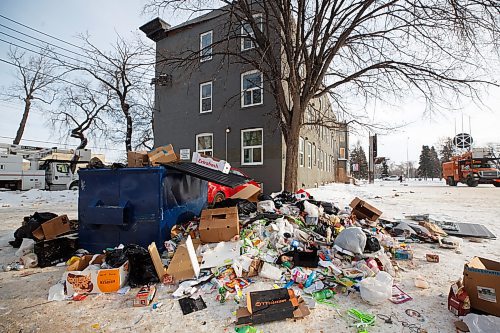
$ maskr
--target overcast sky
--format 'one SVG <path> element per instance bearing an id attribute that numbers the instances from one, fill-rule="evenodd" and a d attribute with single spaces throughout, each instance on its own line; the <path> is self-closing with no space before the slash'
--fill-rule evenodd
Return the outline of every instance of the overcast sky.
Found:
<path id="1" fill-rule="evenodd" d="M 472 135 L 479 146 L 491 142 L 500 143 L 500 89 L 492 89 L 484 93 L 484 107 L 480 108 L 471 103 L 462 105 L 460 109 L 430 116 L 425 113 L 426 105 L 417 99 L 410 99 L 391 105 L 376 104 L 367 107 L 368 114 L 373 122 L 394 125 L 408 124 L 388 134 L 379 136 L 379 156 L 386 156 L 394 162 L 406 161 L 408 148 L 409 159 L 417 162 L 422 144 L 434 145 L 443 137 L 455 135 L 455 122 L 458 132 L 462 132 L 462 113 L 465 131 L 469 132 L 469 115 L 471 120 Z M 16 0 L 1 0 L 0 5 L 0 14 L 9 18 L 66 41 L 76 44 L 81 44 L 76 37 L 79 33 L 89 33 L 93 42 L 104 49 L 115 40 L 116 32 L 126 37 L 139 32 L 138 27 L 152 18 L 141 14 L 143 1 L 134 0 L 110 0 L 62 1 L 50 0 L 38 1 Z M 23 141 L 26 145 L 62 146 L 59 142 L 59 135 L 54 135 L 41 112 L 34 112 L 29 116 L 24 138 L 47 142 Z M 0 142 L 12 143 L 22 114 L 22 104 L 18 102 L 8 102 L 0 101 Z M 67 44 L 61 43 L 0 17 L 0 24 L 13 28 L 35 37 L 69 48 Z M 10 65 L 0 62 L 0 87 L 7 87 L 14 78 L 14 68 Z M 123 154 L 122 147 L 114 147 L 113 150 L 104 150 L 108 159 L 114 159 Z M 367 146 L 367 133 L 362 130 L 351 137 L 351 143 L 361 140 Z M 172 25 L 180 23 L 184 18 L 180 15 L 167 15 L 162 17 Z M 9 45 L 0 40 L 0 59 L 6 59 Z M 91 142 L 90 146 L 99 151 L 96 147 L 104 147 L 104 142 Z M 18 43 L 22 43 L 0 34 L 0 39 Z M 0 32 L 14 34 L 5 27 L 0 26 Z M 20 38 L 33 42 L 28 38 L 16 34 Z"/>

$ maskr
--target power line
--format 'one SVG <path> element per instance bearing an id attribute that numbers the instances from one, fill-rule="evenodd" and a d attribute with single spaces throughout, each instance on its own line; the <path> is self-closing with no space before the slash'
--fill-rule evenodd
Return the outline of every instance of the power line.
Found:
<path id="1" fill-rule="evenodd" d="M 41 140 L 27 139 L 22 138 L 23 141 L 27 141 L 32 142 L 50 144 L 55 144 L 55 145 L 68 147 L 72 145 L 68 144 L 55 142 L 45 141 Z M 114 151 L 118 151 L 123 152 L 127 150 L 123 149 L 107 148 L 102 147 L 98 147 L 92 146 L 94 147 L 88 147 L 92 149 L 97 149 Z M 5 139 L 14 140 L 14 137 L 0 136 L 0 138 Z"/>
<path id="2" fill-rule="evenodd" d="M 46 74 L 45 76 L 46 76 L 55 80 L 58 80 L 75 86 L 83 89 L 87 89 L 94 92 L 98 94 L 107 95 L 101 91 L 98 91 L 91 88 L 86 87 L 70 81 L 63 79 L 62 78 Z M 11 65 L 15 67 L 21 68 L 25 70 L 31 71 L 33 72 L 34 70 L 16 64 L 2 58 L 0 58 L 0 61 Z"/>
<path id="3" fill-rule="evenodd" d="M 87 53 L 91 53 L 92 51 L 80 46 L 64 40 L 36 29 L 12 19 L 0 14 L 0 18 L 1 17 L 9 21 L 19 25 L 27 29 L 34 31 L 50 38 L 54 39 L 58 41 L 74 47 L 82 50 Z M 65 49 L 59 46 L 55 46 L 63 49 Z M 74 53 L 75 52 L 69 51 L 70 52 Z M 49 42 L 44 41 L 47 43 Z M 13 30 L 15 29 L 10 29 Z M 50 44 L 53 45 L 55 44 Z M 139 73 L 142 74 L 144 73 Z"/>
<path id="4" fill-rule="evenodd" d="M 35 53 L 54 60 L 62 62 L 66 66 L 70 65 L 73 66 L 73 69 L 77 69 L 79 67 L 72 63 L 61 61 L 63 60 L 53 57 L 52 57 L 47 54 L 27 48 L 15 43 L 0 38 L 0 41 L 25 50 L 30 52 Z M 77 61 L 90 66 L 95 67 L 95 65 L 67 55 L 51 50 L 52 53 Z M 28 42 L 24 40 L 11 35 L 0 31 L 0 33 L 14 39 L 32 46 L 42 49 L 42 46 Z M 140 80 L 144 83 L 150 83 L 147 81 L 142 81 L 143 77 L 133 76 L 135 75 L 130 75 L 130 77 Z M 100 69 L 100 72 L 104 74 L 109 74 L 104 71 Z"/>

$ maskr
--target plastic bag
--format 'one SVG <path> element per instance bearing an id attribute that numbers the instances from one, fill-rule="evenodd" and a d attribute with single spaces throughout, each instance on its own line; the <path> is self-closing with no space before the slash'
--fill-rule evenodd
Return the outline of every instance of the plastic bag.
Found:
<path id="1" fill-rule="evenodd" d="M 24 264 L 25 268 L 33 268 L 37 266 L 38 264 L 38 258 L 36 254 L 32 253 L 28 253 L 20 258 L 21 262 Z"/>
<path id="2" fill-rule="evenodd" d="M 360 288 L 360 292 L 362 299 L 373 305 L 376 305 L 381 303 L 388 299 L 392 296 L 392 291 L 393 279 L 388 273 L 384 272 L 380 272 L 374 277 L 369 277 L 362 280 L 359 284 Z"/>
<path id="3" fill-rule="evenodd" d="M 27 238 L 23 238 L 22 242 L 18 250 L 16 250 L 15 254 L 17 257 L 21 257 L 29 253 L 35 252 L 34 251 L 34 247 L 35 241 L 32 239 Z"/>
<path id="4" fill-rule="evenodd" d="M 24 221 L 23 225 L 14 232 L 14 236 L 15 240 L 13 241 L 9 241 L 9 244 L 15 248 L 18 248 L 21 244 L 24 238 L 28 238 L 33 239 L 32 232 L 36 229 L 43 223 L 58 216 L 52 213 L 46 212 L 40 213 L 36 212 L 30 216 L 24 217 Z"/>
<path id="5" fill-rule="evenodd" d="M 257 203 L 257 211 L 263 213 L 261 212 L 266 212 L 273 213 L 275 210 L 275 206 L 273 201 L 271 200 L 264 200 L 266 201 L 261 201 Z"/>
<path id="6" fill-rule="evenodd" d="M 127 246 L 123 249 L 123 253 L 128 257 L 130 267 L 129 278 L 129 285 L 132 287 L 144 286 L 150 283 L 156 283 L 160 281 L 155 270 L 152 260 L 148 251 L 140 246 L 138 245 L 132 244 Z"/>
<path id="7" fill-rule="evenodd" d="M 238 213 L 242 215 L 249 215 L 256 212 L 257 208 L 256 204 L 245 199 L 234 199 L 228 198 L 224 200 L 214 204 L 213 208 L 221 208 L 232 207 L 237 206 L 238 210 Z"/>
<path id="8" fill-rule="evenodd" d="M 494 333 L 498 332 L 498 327 L 500 327 L 500 317 L 493 316 L 481 315 L 470 313 L 463 318 L 463 322 L 465 322 L 469 329 L 470 333 Z"/>
<path id="9" fill-rule="evenodd" d="M 63 301 L 65 298 L 64 288 L 64 284 L 60 281 L 58 283 L 50 287 L 49 291 L 48 300 L 49 301 Z"/>
<path id="10" fill-rule="evenodd" d="M 373 236 L 368 236 L 364 250 L 365 253 L 371 253 L 379 251 L 381 248 L 380 244 L 377 238 Z"/>
<path id="11" fill-rule="evenodd" d="M 366 235 L 361 228 L 357 227 L 351 227 L 341 231 L 335 240 L 334 245 L 335 245 L 343 249 L 351 252 L 355 254 L 362 254 L 365 248 L 367 239 Z"/>
<path id="12" fill-rule="evenodd" d="M 128 259 L 123 250 L 121 249 L 113 249 L 115 250 L 106 251 L 106 256 L 105 260 L 106 264 L 113 268 L 117 268 L 123 265 Z"/>
<path id="13" fill-rule="evenodd" d="M 312 204 L 307 201 L 304 201 L 304 212 L 307 213 L 308 217 L 319 217 L 319 209 L 316 205 Z"/>

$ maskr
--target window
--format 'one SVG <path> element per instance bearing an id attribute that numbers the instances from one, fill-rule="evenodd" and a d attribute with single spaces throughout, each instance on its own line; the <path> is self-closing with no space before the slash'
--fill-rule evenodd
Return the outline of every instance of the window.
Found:
<path id="1" fill-rule="evenodd" d="M 324 163 L 323 156 L 323 151 L 320 150 L 320 156 L 319 169 L 322 170 L 323 170 L 323 161 Z"/>
<path id="2" fill-rule="evenodd" d="M 208 83 L 204 83 L 200 84 L 200 113 L 205 113 L 212 112 L 212 82 L 206 82 Z"/>
<path id="3" fill-rule="evenodd" d="M 312 167 L 312 144 L 311 142 L 307 142 L 307 166 L 310 170 Z"/>
<path id="4" fill-rule="evenodd" d="M 340 148 L 339 151 L 339 159 L 343 159 L 347 158 L 345 156 L 345 148 Z"/>
<path id="5" fill-rule="evenodd" d="M 211 133 L 203 133 L 196 135 L 196 150 L 198 153 L 210 156 L 213 156 L 213 134 Z"/>
<path id="6" fill-rule="evenodd" d="M 212 43 L 213 31 L 209 31 L 200 35 L 200 61 L 202 62 L 207 61 L 212 59 Z"/>
<path id="7" fill-rule="evenodd" d="M 261 128 L 259 129 L 249 129 L 241 131 L 242 149 L 242 165 L 263 165 L 263 129 Z"/>
<path id="8" fill-rule="evenodd" d="M 3 170 L 4 169 L 4 165 L 0 165 L 0 170 Z"/>
<path id="9" fill-rule="evenodd" d="M 261 72 L 255 70 L 241 74 L 241 91 L 242 95 L 241 106 L 246 107 L 255 105 L 259 105 L 263 103 L 263 76 Z"/>
<path id="10" fill-rule="evenodd" d="M 304 139 L 301 137 L 299 137 L 299 166 L 302 167 L 304 166 Z"/>
<path id="11" fill-rule="evenodd" d="M 313 143 L 313 162 L 315 166 L 316 164 L 316 145 L 317 144 Z"/>
<path id="12" fill-rule="evenodd" d="M 254 37 L 255 39 L 255 34 L 250 24 L 245 22 L 242 23 L 241 32 L 241 50 L 244 51 L 255 48 Z M 253 15 L 253 17 L 256 23 L 261 31 L 263 30 L 263 22 L 262 15 L 260 14 L 255 14 L 257 15 Z"/>
<path id="13" fill-rule="evenodd" d="M 67 164 L 57 164 L 56 167 L 56 171 L 60 173 L 69 173 L 69 168 Z"/>

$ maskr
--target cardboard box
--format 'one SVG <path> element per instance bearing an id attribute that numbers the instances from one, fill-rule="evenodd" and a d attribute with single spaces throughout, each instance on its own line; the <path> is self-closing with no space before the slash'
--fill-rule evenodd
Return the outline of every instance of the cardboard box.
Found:
<path id="1" fill-rule="evenodd" d="M 202 211 L 199 226 L 200 240 L 204 243 L 212 243 L 224 241 L 230 241 L 234 236 L 239 235 L 239 220 L 237 207 L 229 207 L 227 208 L 207 209 Z"/>
<path id="2" fill-rule="evenodd" d="M 149 162 L 154 166 L 159 165 L 163 163 L 168 163 L 177 161 L 178 159 L 177 155 L 175 153 L 172 145 L 166 145 L 168 146 L 163 146 L 159 147 L 148 153 Z"/>
<path id="3" fill-rule="evenodd" d="M 366 202 L 357 197 L 350 202 L 350 206 L 352 209 L 352 213 L 359 219 L 365 219 L 374 222 L 382 215 L 382 212 Z"/>
<path id="4" fill-rule="evenodd" d="M 195 249 L 193 242 L 190 236 L 188 236 L 187 240 L 179 245 L 167 269 L 166 274 L 172 276 L 176 281 L 180 281 L 194 278 L 199 276 L 200 271 L 200 267 L 196 256 Z"/>
<path id="5" fill-rule="evenodd" d="M 32 234 L 37 240 L 44 240 L 42 239 L 50 240 L 55 238 L 58 236 L 71 231 L 69 220 L 67 215 L 62 215 L 55 218 L 45 222 L 38 228 L 33 231 Z"/>
<path id="6" fill-rule="evenodd" d="M 491 315 L 500 316 L 500 262 L 478 257 L 474 257 L 472 260 L 464 265 L 464 288 L 470 298 L 471 308 L 483 311 Z"/>
<path id="7" fill-rule="evenodd" d="M 164 266 L 156 246 L 155 242 L 153 242 L 148 246 L 148 250 L 150 254 L 151 258 L 160 282 L 163 281 L 164 276 L 168 273 Z"/>
<path id="8" fill-rule="evenodd" d="M 211 157 L 202 155 L 197 152 L 193 152 L 192 162 L 210 169 L 217 170 L 226 174 L 228 174 L 231 168 L 230 164 L 223 160 L 217 160 Z"/>
<path id="9" fill-rule="evenodd" d="M 232 196 L 229 198 L 234 199 L 244 199 L 248 200 L 252 202 L 256 202 L 258 201 L 258 197 L 261 193 L 261 188 L 258 187 L 252 184 L 246 184 L 244 188 L 236 193 Z"/>
<path id="10" fill-rule="evenodd" d="M 300 319 L 310 314 L 310 311 L 302 298 L 296 297 L 292 289 L 276 289 L 254 292 L 247 293 L 247 307 L 238 308 L 236 312 L 237 320 L 237 325 L 251 325 L 287 319 L 287 318 Z"/>
<path id="11" fill-rule="evenodd" d="M 141 307 L 148 306 L 152 301 L 155 295 L 156 291 L 156 287 L 153 285 L 149 286 L 145 286 L 140 289 L 135 298 L 133 304 L 134 307 Z"/>
<path id="12" fill-rule="evenodd" d="M 452 285 L 449 292 L 448 299 L 448 307 L 449 311 L 453 313 L 457 316 L 464 316 L 470 312 L 470 299 L 467 293 L 463 287 L 462 281 L 458 281 Z"/>
<path id="13" fill-rule="evenodd" d="M 85 268 L 88 267 L 93 257 L 92 255 L 86 255 L 80 260 L 69 266 L 63 276 L 63 278 L 66 284 L 67 295 L 71 295 L 75 293 L 105 293 L 116 292 L 126 284 L 128 279 L 129 267 L 128 261 L 118 268 L 93 270 L 84 271 Z M 100 255 L 92 262 L 96 264 L 102 264 L 105 257 L 104 255 Z"/>
<path id="14" fill-rule="evenodd" d="M 149 165 L 149 160 L 148 153 L 144 151 L 140 151 L 134 152 L 130 151 L 128 152 L 127 153 L 127 163 L 128 167 L 144 167 Z"/>

